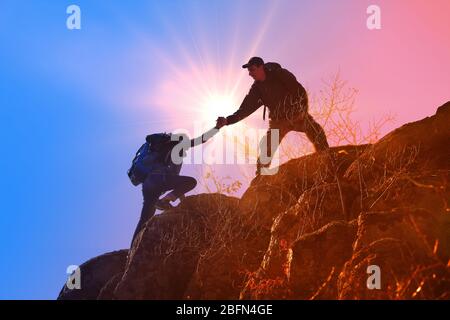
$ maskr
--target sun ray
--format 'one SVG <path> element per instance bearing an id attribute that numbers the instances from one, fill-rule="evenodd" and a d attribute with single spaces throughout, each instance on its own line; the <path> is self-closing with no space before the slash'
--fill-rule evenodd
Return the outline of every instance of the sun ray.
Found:
<path id="1" fill-rule="evenodd" d="M 276 6 L 275 2 L 272 2 L 272 7 L 267 10 L 267 14 L 262 21 L 263 21 L 260 27 L 254 29 L 259 30 L 256 35 L 253 43 L 247 55 L 249 57 L 253 56 L 259 51 L 257 50 L 260 45 L 261 41 L 262 41 L 267 30 L 271 24 L 276 8 Z M 231 92 L 235 93 L 237 89 L 241 86 L 241 83 L 244 77 L 244 76 L 243 72 L 238 78 Z"/>
<path id="2" fill-rule="evenodd" d="M 151 113 L 149 125 L 155 124 L 159 128 L 167 128 L 168 131 L 187 130 L 195 136 L 195 128 L 201 127 L 208 129 L 214 125 L 216 117 L 230 115 L 237 110 L 243 98 L 248 91 L 248 84 L 244 85 L 244 79 L 251 83 L 246 71 L 239 67 L 252 55 L 264 55 L 259 51 L 266 32 L 270 29 L 276 4 L 272 2 L 259 21 L 259 25 L 254 26 L 255 32 L 251 35 L 241 34 L 244 8 L 236 8 L 237 23 L 232 25 L 227 32 L 229 36 L 222 45 L 217 37 L 221 36 L 218 23 L 210 23 L 206 25 L 201 18 L 190 20 L 182 16 L 192 17 L 192 12 L 183 12 L 181 19 L 185 21 L 185 28 L 181 31 L 175 28 L 169 17 L 159 16 L 168 37 L 165 41 L 170 44 L 166 47 L 159 46 L 143 34 L 138 35 L 143 47 L 146 51 L 138 53 L 145 56 L 146 52 L 158 63 L 156 82 L 147 85 L 150 89 L 145 95 L 147 100 L 145 104 Z M 236 152 L 243 154 L 245 150 L 245 141 L 242 137 L 242 133 L 255 125 L 248 120 L 239 124 L 227 127 L 223 134 L 236 137 L 237 141 Z M 247 44 L 247 49 L 242 55 L 241 44 Z M 213 140 L 208 145 L 213 147 L 219 143 Z M 157 121 L 155 115 L 159 116 Z"/>

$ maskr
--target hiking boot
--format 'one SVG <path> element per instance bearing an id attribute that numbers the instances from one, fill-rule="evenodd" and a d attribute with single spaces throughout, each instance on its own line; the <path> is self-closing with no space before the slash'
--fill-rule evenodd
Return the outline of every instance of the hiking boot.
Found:
<path id="1" fill-rule="evenodd" d="M 263 165 L 258 163 L 257 166 L 255 174 L 255 177 L 257 177 L 261 176 L 261 170 L 265 169 L 269 169 L 270 165 Z"/>
<path id="2" fill-rule="evenodd" d="M 155 205 L 155 208 L 162 211 L 167 210 L 172 208 L 174 207 L 170 204 L 170 200 L 168 199 L 160 199 L 162 200 L 158 200 Z"/>

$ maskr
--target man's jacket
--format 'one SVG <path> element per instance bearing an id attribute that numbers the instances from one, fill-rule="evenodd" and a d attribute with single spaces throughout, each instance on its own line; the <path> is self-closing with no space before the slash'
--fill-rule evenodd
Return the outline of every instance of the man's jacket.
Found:
<path id="1" fill-rule="evenodd" d="M 291 119 L 301 112 L 307 111 L 308 105 L 308 101 L 307 94 L 303 86 L 299 83 L 294 75 L 290 72 L 282 67 L 277 63 L 266 63 L 264 66 L 266 74 L 266 81 L 255 81 L 247 94 L 238 110 L 233 114 L 227 117 L 227 124 L 233 124 L 245 118 L 254 112 L 263 105 L 269 109 L 269 118 L 279 120 Z"/>

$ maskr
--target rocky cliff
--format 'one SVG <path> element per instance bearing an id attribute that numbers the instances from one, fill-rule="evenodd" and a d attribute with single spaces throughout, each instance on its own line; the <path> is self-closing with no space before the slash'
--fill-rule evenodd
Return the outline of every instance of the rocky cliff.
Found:
<path id="1" fill-rule="evenodd" d="M 106 254 L 90 260 L 81 266 L 82 290 L 70 290 L 64 286 L 57 299 L 450 299 L 450 102 L 446 102 L 433 116 L 403 126 L 389 133 L 373 145 L 354 145 L 340 146 L 292 160 L 282 165 L 276 175 L 260 177 L 254 180 L 240 199 L 218 194 L 201 194 L 187 197 L 179 206 L 150 219 L 139 235 L 132 248 Z M 380 288 L 369 289 L 367 283 L 374 265 L 379 270 Z"/>

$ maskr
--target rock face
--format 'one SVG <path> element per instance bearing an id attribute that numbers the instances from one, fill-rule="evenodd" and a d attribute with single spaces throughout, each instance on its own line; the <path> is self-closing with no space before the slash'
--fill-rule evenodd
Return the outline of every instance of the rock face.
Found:
<path id="1" fill-rule="evenodd" d="M 128 250 L 119 250 L 121 251 L 110 252 L 94 258 L 84 263 L 80 267 L 81 290 L 73 289 L 69 289 L 65 284 L 58 297 L 59 300 L 82 300 L 86 299 L 93 300 L 98 298 L 101 291 L 114 276 L 123 272 L 128 252 Z"/>
<path id="2" fill-rule="evenodd" d="M 217 194 L 211 195 L 203 195 L 188 197 L 175 209 L 166 212 L 150 219 L 130 250 L 130 254 L 126 263 L 125 272 L 115 288 L 114 294 L 117 299 L 180 299 L 186 297 L 186 292 L 195 291 L 195 274 L 201 272 L 204 263 L 202 259 L 211 259 L 210 255 L 204 258 L 205 254 L 220 256 L 227 252 L 221 252 L 221 246 L 228 247 L 231 239 L 217 239 L 216 237 L 234 236 L 234 224 L 238 225 L 237 217 L 235 217 L 238 199 Z M 225 228 L 230 234 L 221 234 Z M 212 247 L 219 251 L 211 251 Z M 220 268 L 214 269 L 217 273 Z M 223 243 L 215 243 L 219 240 Z M 216 291 L 223 288 L 215 288 Z"/>
<path id="3" fill-rule="evenodd" d="M 82 265 L 82 290 L 62 290 L 58 299 L 422 299 L 450 299 L 450 101 L 439 108 L 435 115 L 396 129 L 372 145 L 334 147 L 329 150 L 294 159 L 281 166 L 277 174 L 272 176 L 262 176 L 254 180 L 241 199 L 215 194 L 203 194 L 187 197 L 179 206 L 149 220 L 131 249 L 107 254 L 91 260 Z"/>

